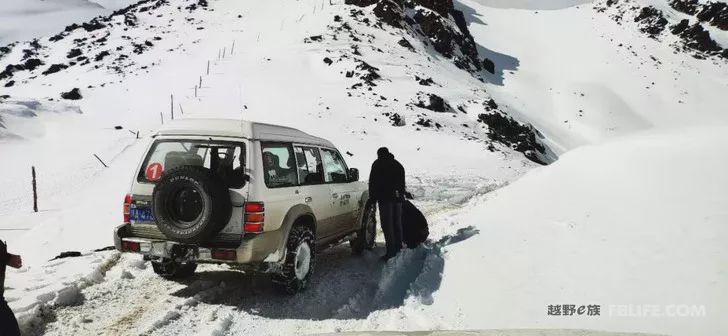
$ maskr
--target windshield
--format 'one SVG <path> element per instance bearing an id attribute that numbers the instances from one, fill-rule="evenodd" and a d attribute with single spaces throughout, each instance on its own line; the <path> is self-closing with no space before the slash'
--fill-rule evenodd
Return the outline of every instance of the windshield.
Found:
<path id="1" fill-rule="evenodd" d="M 204 167 L 216 172 L 218 176 L 224 180 L 230 188 L 241 188 L 244 184 L 243 176 L 245 163 L 245 147 L 242 143 L 219 141 L 166 140 L 158 140 L 152 146 L 137 176 L 138 182 L 156 183 L 165 173 L 179 167 L 188 165 Z"/>

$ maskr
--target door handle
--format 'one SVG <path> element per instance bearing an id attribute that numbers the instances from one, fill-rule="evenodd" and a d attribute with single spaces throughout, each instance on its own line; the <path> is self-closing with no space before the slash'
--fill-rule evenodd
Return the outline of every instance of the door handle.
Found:
<path id="1" fill-rule="evenodd" d="M 338 193 L 333 193 L 332 196 L 334 199 L 338 198 Z"/>
<path id="2" fill-rule="evenodd" d="M 306 197 L 305 200 L 306 203 L 308 203 L 312 202 L 312 198 L 310 197 Z"/>

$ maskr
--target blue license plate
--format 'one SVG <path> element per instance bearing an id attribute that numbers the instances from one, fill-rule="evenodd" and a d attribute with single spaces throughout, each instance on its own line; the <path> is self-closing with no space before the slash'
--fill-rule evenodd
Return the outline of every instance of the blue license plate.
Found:
<path id="1" fill-rule="evenodd" d="M 154 220 L 151 210 L 151 209 L 146 207 L 142 208 L 130 207 L 129 211 L 130 219 L 133 222 L 153 222 Z"/>

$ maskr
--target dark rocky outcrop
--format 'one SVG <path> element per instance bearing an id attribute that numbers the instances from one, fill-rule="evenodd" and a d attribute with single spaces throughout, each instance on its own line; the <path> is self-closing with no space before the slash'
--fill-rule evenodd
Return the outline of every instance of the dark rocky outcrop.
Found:
<path id="1" fill-rule="evenodd" d="M 400 116 L 398 113 L 394 113 L 388 116 L 392 126 L 396 126 L 398 127 L 405 126 L 406 124 L 404 117 Z"/>
<path id="2" fill-rule="evenodd" d="M 110 55 L 110 52 L 108 51 L 103 51 L 101 52 L 95 56 L 94 60 L 97 62 L 98 62 L 104 59 L 105 57 Z"/>
<path id="3" fill-rule="evenodd" d="M 415 80 L 419 82 L 418 83 L 419 85 L 428 86 L 435 84 L 434 80 L 430 77 L 426 78 L 420 78 L 419 76 L 415 76 Z"/>
<path id="4" fill-rule="evenodd" d="M 708 31 L 705 30 L 700 23 L 696 23 L 689 27 L 685 27 L 685 19 L 672 28 L 672 32 L 681 37 L 686 47 L 699 51 L 711 54 L 715 54 L 719 52 L 723 50 L 711 37 Z"/>
<path id="5" fill-rule="evenodd" d="M 699 21 L 707 23 L 716 27 L 722 30 L 728 30 L 728 5 L 724 2 L 709 2 L 705 4 L 701 4 L 696 0 L 672 0 L 669 4 L 673 9 L 689 15 L 694 15 Z"/>
<path id="6" fill-rule="evenodd" d="M 445 112 L 450 111 L 450 107 L 443 98 L 437 95 L 428 93 L 426 94 L 421 94 L 421 96 L 416 103 L 415 106 L 437 112 Z"/>
<path id="7" fill-rule="evenodd" d="M 385 0 L 380 0 L 374 8 L 374 14 L 384 22 L 394 27 L 400 28 L 404 27 L 403 26 L 404 13 L 402 8 L 401 1 Z"/>
<path id="8" fill-rule="evenodd" d="M 14 72 L 23 71 L 33 71 L 38 67 L 44 64 L 40 59 L 32 58 L 31 59 L 27 59 L 24 63 L 20 64 L 13 64 L 7 65 L 5 69 L 0 74 L 0 80 L 6 79 L 12 77 Z"/>
<path id="9" fill-rule="evenodd" d="M 406 29 L 422 39 L 425 45 L 431 44 L 438 53 L 452 60 L 456 66 L 469 71 L 478 71 L 482 69 L 481 61 L 478 57 L 477 47 L 468 29 L 463 13 L 455 9 L 452 0 L 346 0 L 344 3 L 361 7 L 374 5 L 373 12 L 376 17 L 384 23 L 394 27 Z"/>
<path id="10" fill-rule="evenodd" d="M 49 75 L 58 72 L 67 68 L 68 68 L 68 65 L 62 64 L 54 64 L 49 67 L 49 68 L 42 72 L 43 75 Z"/>
<path id="11" fill-rule="evenodd" d="M 366 83 L 371 86 L 377 86 L 373 81 L 382 77 L 378 74 L 379 69 L 363 61 L 360 61 L 359 65 L 355 68 L 364 72 L 364 73 L 360 78 Z"/>
<path id="12" fill-rule="evenodd" d="M 671 32 L 676 35 L 680 34 L 681 33 L 686 29 L 689 27 L 689 20 L 687 19 L 683 19 L 677 24 L 671 27 Z"/>
<path id="13" fill-rule="evenodd" d="M 535 130 L 530 126 L 524 125 L 505 115 L 499 112 L 492 112 L 490 113 L 479 114 L 478 121 L 488 126 L 488 136 L 490 140 L 506 144 L 515 150 L 523 153 L 530 159 L 537 162 L 542 163 L 536 156 L 536 152 L 541 153 L 545 153 L 545 147 L 537 142 Z"/>
<path id="14" fill-rule="evenodd" d="M 699 4 L 697 0 L 674 0 L 668 3 L 672 8 L 683 13 L 690 15 L 694 15 L 698 12 Z"/>
<path id="15" fill-rule="evenodd" d="M 646 7 L 643 7 L 637 17 L 635 17 L 634 21 L 639 23 L 641 31 L 649 35 L 654 38 L 658 35 L 663 32 L 668 22 L 664 17 L 662 11 L 650 6 Z"/>
<path id="16" fill-rule="evenodd" d="M 728 5 L 724 2 L 710 2 L 710 3 L 703 5 L 700 11 L 696 16 L 698 20 L 706 22 L 722 30 L 728 30 Z"/>
<path id="17" fill-rule="evenodd" d="M 403 38 L 398 41 L 398 43 L 399 45 L 406 48 L 410 51 L 414 52 L 415 50 L 415 49 L 412 45 L 407 39 Z"/>
<path id="18" fill-rule="evenodd" d="M 75 48 L 70 50 L 66 57 L 70 59 L 71 58 L 75 58 L 82 55 L 82 53 L 80 49 Z"/>
<path id="19" fill-rule="evenodd" d="M 78 100 L 82 99 L 82 96 L 79 88 L 74 88 L 68 92 L 65 92 L 61 93 L 61 98 L 69 100 Z"/>

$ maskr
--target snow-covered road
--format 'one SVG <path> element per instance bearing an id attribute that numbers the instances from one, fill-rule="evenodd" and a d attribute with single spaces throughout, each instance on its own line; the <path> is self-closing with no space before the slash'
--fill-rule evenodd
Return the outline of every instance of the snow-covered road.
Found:
<path id="1" fill-rule="evenodd" d="M 158 277 L 140 256 L 109 251 L 97 252 L 81 257 L 102 260 L 95 282 L 89 283 L 86 278 L 76 281 L 85 284 L 64 292 L 61 304 L 50 304 L 26 316 L 21 323 L 34 335 L 102 334 L 107 335 L 175 335 L 179 334 L 222 335 L 229 331 L 239 334 L 285 335 L 385 328 L 389 318 L 376 318 L 378 312 L 402 306 L 406 299 L 421 300 L 425 305 L 432 302 L 431 293 L 439 288 L 445 260 L 441 247 L 456 243 L 477 234 L 477 230 L 452 222 L 450 218 L 469 202 L 480 202 L 481 195 L 499 187 L 489 181 L 470 177 L 457 179 L 443 177 L 425 181 L 414 179 L 412 189 L 426 195 L 418 203 L 431 221 L 431 242 L 426 246 L 406 251 L 386 264 L 377 259 L 383 252 L 383 241 L 380 233 L 376 250 L 354 257 L 346 244 L 323 251 L 318 257 L 315 275 L 308 290 L 297 296 L 283 296 L 274 291 L 266 275 L 245 273 L 223 265 L 201 265 L 193 278 L 180 281 L 169 281 Z M 47 271 L 64 267 L 63 262 L 76 262 L 70 257 L 43 267 Z M 434 192 L 435 186 L 448 185 L 451 195 L 442 195 Z"/>

